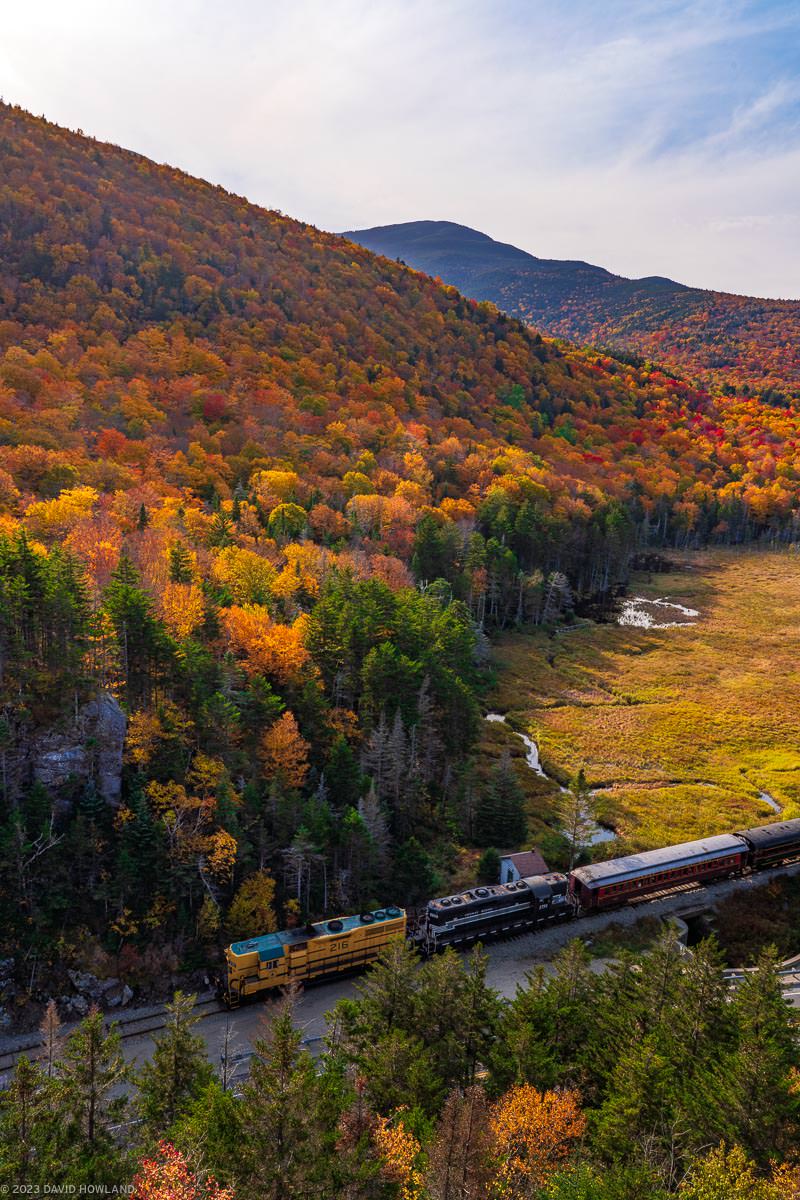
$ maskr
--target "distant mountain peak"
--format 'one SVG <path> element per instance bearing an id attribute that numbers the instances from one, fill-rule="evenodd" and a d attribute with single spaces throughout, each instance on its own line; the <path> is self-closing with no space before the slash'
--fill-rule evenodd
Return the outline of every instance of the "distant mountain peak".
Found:
<path id="1" fill-rule="evenodd" d="M 737 388 L 749 378 L 752 392 L 778 393 L 778 403 L 800 395 L 800 352 L 786 353 L 786 346 L 796 344 L 788 331 L 800 328 L 800 302 L 756 299 L 691 287 L 659 275 L 630 280 L 584 261 L 544 259 L 456 222 L 423 220 L 345 232 L 344 236 L 379 254 L 401 261 L 458 288 L 466 297 L 485 300 L 547 334 L 649 358 L 716 385 Z"/>
<path id="2" fill-rule="evenodd" d="M 631 283 L 667 285 L 683 290 L 686 286 L 661 276 L 652 276 L 637 280 L 630 280 L 583 260 L 562 260 L 541 258 L 512 244 L 498 241 L 485 233 L 451 221 L 419 220 L 345 232 L 341 235 L 388 257 L 397 257 L 396 250 L 409 265 L 430 273 L 429 267 L 423 264 L 423 260 L 433 263 L 445 258 L 449 261 L 461 253 L 473 258 L 481 256 L 483 270 L 505 263 L 514 263 L 521 267 L 565 276 L 578 271 L 583 277 L 588 274 L 605 281 L 618 280 L 626 284 Z"/>

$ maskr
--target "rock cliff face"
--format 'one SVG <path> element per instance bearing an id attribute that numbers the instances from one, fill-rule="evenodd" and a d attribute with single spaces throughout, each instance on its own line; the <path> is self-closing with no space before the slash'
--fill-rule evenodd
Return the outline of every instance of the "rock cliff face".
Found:
<path id="1" fill-rule="evenodd" d="M 38 781 L 54 794 L 74 779 L 93 781 L 100 796 L 109 804 L 116 805 L 120 802 L 123 747 L 128 719 L 111 693 L 103 692 L 79 708 L 73 719 L 64 725 L 37 734 L 31 741 L 21 764 L 20 777 Z"/>

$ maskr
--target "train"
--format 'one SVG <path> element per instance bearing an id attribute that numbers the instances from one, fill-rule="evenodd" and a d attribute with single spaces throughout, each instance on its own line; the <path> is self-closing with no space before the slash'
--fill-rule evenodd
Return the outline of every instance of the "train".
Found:
<path id="1" fill-rule="evenodd" d="M 691 883 L 708 883 L 776 866 L 800 857 L 800 819 L 792 819 L 577 867 L 566 874 L 551 872 L 501 884 L 481 886 L 427 901 L 416 921 L 410 924 L 406 910 L 393 906 L 264 935 L 229 945 L 225 952 L 226 970 L 220 985 L 221 998 L 228 1007 L 236 1007 L 244 1000 L 266 991 L 363 969 L 394 939 L 406 938 L 422 955 L 545 928 L 586 915 L 621 907 L 643 896 L 678 890 Z"/>
<path id="2" fill-rule="evenodd" d="M 406 910 L 393 906 L 385 908 L 309 924 L 291 929 L 268 933 L 231 944 L 225 949 L 225 972 L 217 987 L 227 1008 L 236 1008 L 244 1001 L 264 992 L 274 991 L 294 983 L 305 983 L 362 969 L 369 965 L 394 938 L 407 936 Z"/>

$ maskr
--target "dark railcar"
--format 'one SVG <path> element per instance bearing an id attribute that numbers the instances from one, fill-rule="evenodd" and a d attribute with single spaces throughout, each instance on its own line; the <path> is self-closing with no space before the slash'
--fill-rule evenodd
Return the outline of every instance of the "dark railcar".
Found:
<path id="1" fill-rule="evenodd" d="M 742 835 L 729 834 L 717 836 L 580 867 L 573 870 L 570 876 L 570 894 L 583 910 L 594 911 L 622 905 L 632 898 L 693 881 L 704 881 L 740 873 L 747 866 L 750 850 Z"/>
<path id="2" fill-rule="evenodd" d="M 506 884 L 480 887 L 455 895 L 434 899 L 428 903 L 423 924 L 423 946 L 431 952 L 447 945 L 456 945 L 508 935 L 572 916 L 572 909 L 567 900 L 568 881 L 566 876 L 556 873 L 534 876 Z"/>
<path id="3" fill-rule="evenodd" d="M 753 871 L 777 864 L 800 855 L 800 819 L 784 820 L 742 831 L 739 835 L 750 847 L 750 865 Z"/>

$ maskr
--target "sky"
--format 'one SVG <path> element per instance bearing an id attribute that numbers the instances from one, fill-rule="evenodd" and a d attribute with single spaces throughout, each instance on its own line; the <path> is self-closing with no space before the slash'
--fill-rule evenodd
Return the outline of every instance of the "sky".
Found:
<path id="1" fill-rule="evenodd" d="M 265 205 L 332 231 L 428 218 L 463 223 L 543 257 L 583 259 L 627 276 L 663 275 L 694 285 L 770 297 L 800 298 L 800 2 L 792 0 L 670 2 L 665 0 L 156 0 L 0 0 L 0 95 L 39 115 L 182 168 Z"/>

